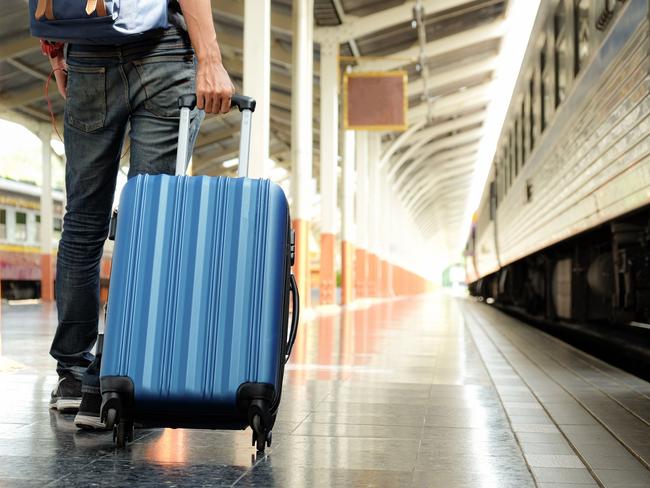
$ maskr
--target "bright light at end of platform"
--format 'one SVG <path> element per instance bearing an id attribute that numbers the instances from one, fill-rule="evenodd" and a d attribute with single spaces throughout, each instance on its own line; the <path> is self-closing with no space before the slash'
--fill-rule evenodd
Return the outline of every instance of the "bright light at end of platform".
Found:
<path id="1" fill-rule="evenodd" d="M 540 0 L 511 0 L 505 20 L 505 33 L 503 38 L 494 80 L 490 88 L 490 102 L 484 128 L 484 134 L 479 147 L 473 181 L 466 201 L 465 214 L 461 231 L 459 247 L 464 248 L 469 232 L 472 215 L 478 207 L 492 163 L 499 137 L 529 42 L 540 6 Z"/>

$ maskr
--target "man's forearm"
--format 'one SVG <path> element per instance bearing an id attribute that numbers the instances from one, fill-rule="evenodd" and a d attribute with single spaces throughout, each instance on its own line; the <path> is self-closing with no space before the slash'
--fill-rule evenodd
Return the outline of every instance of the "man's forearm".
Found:
<path id="1" fill-rule="evenodd" d="M 214 27 L 211 4 L 210 0 L 179 0 L 180 5 L 188 28 L 188 33 L 198 61 L 196 76 L 197 107 L 209 113 L 226 113 L 230 110 L 231 98 L 235 90 L 230 78 L 223 65 Z"/>
<path id="2" fill-rule="evenodd" d="M 212 16 L 212 9 L 210 0 L 178 0 L 187 25 L 189 36 L 199 62 L 205 60 L 221 63 L 221 54 L 217 39 Z"/>

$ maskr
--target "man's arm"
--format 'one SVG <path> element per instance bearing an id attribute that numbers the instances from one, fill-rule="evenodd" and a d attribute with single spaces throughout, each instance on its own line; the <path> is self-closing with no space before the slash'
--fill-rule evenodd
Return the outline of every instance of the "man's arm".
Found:
<path id="1" fill-rule="evenodd" d="M 230 111 L 231 98 L 235 91 L 234 87 L 226 70 L 223 65 L 220 51 L 213 22 L 211 4 L 210 0 L 178 0 L 186 22 L 192 45 L 195 51 L 198 63 L 196 78 L 197 107 L 204 110 L 208 113 L 226 113 Z"/>
<path id="2" fill-rule="evenodd" d="M 67 94 L 66 90 L 67 84 L 67 68 L 63 53 L 64 49 L 64 44 L 60 42 L 49 42 L 41 39 L 40 41 L 42 53 L 47 56 L 50 62 L 52 70 L 50 77 L 54 74 L 59 93 L 65 100 Z"/>

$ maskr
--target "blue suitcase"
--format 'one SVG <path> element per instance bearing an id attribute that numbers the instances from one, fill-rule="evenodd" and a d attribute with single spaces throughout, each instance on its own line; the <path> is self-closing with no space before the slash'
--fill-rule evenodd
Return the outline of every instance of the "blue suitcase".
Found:
<path id="1" fill-rule="evenodd" d="M 102 419 L 113 429 L 115 442 L 121 447 L 133 438 L 133 426 L 243 429 L 252 426 L 254 443 L 261 452 L 271 442 L 271 432 L 280 401 L 284 368 L 297 333 L 299 302 L 292 270 L 294 248 L 288 205 L 281 187 L 267 180 L 197 176 L 141 175 L 133 178 L 124 186 L 113 232 L 115 240 L 105 331 L 101 346 Z M 242 111 L 242 133 L 240 175 L 247 173 L 251 115 L 255 108 L 253 99 L 236 96 L 232 102 Z M 189 114 L 196 97 L 182 97 L 176 174 L 185 175 Z M 289 299 L 291 294 L 293 307 L 289 329 Z"/>

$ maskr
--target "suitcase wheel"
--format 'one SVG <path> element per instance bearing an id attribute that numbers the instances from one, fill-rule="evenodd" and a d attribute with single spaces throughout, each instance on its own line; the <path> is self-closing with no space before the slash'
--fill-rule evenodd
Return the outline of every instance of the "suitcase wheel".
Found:
<path id="1" fill-rule="evenodd" d="M 114 425 L 113 430 L 113 440 L 117 448 L 122 448 L 126 446 L 127 442 L 133 442 L 134 438 L 134 427 L 132 422 L 121 421 Z"/>
<path id="2" fill-rule="evenodd" d="M 263 424 L 261 416 L 257 414 L 255 414 L 252 419 L 252 424 L 251 426 L 253 430 L 252 437 L 252 445 L 257 447 L 257 452 L 264 453 L 266 446 L 270 447 L 272 442 L 272 432 L 270 431 L 267 432 L 265 427 Z"/>
<path id="3" fill-rule="evenodd" d="M 106 414 L 106 420 L 105 420 L 107 428 L 113 429 L 113 441 L 119 449 L 126 446 L 127 442 L 132 442 L 134 439 L 134 427 L 133 422 L 126 421 L 118 418 L 118 414 L 116 408 L 109 408 Z"/>
<path id="4" fill-rule="evenodd" d="M 114 428 L 115 425 L 117 420 L 117 413 L 116 409 L 112 408 L 109 408 L 107 412 L 105 422 L 107 428 L 110 429 Z"/>

